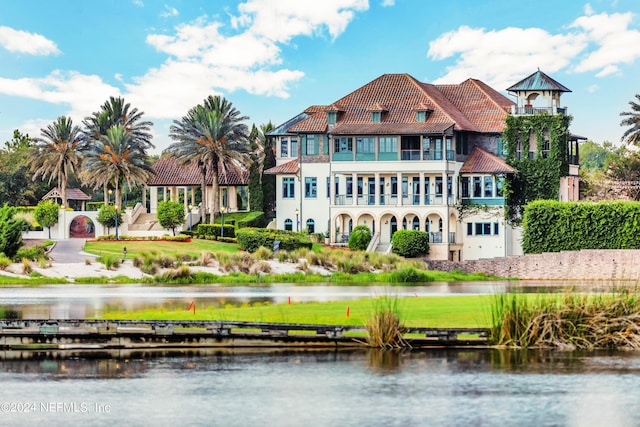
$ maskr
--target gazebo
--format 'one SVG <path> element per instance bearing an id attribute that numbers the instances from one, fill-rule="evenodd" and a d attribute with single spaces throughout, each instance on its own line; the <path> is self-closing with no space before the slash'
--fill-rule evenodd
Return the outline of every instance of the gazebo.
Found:
<path id="1" fill-rule="evenodd" d="M 85 202 L 91 200 L 91 197 L 84 193 L 81 189 L 76 188 L 67 189 L 66 195 L 67 197 L 67 201 L 75 200 L 76 201 L 81 201 L 81 210 L 84 211 L 85 209 Z M 47 194 L 42 197 L 42 200 L 51 199 L 57 200 L 59 199 L 63 202 L 60 204 L 64 204 L 64 201 L 62 201 L 62 194 L 60 188 L 57 187 L 50 190 Z"/>

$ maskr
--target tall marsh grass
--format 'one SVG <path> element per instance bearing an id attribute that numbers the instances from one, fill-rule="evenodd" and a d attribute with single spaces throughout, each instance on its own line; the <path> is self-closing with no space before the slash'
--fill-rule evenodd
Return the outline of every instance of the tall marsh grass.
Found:
<path id="1" fill-rule="evenodd" d="M 496 295 L 491 308 L 492 324 L 490 340 L 494 345 L 519 348 L 595 349 L 640 349 L 640 298 L 636 293 L 618 292 L 613 294 L 562 294 L 544 295 L 508 294 Z"/>
<path id="2" fill-rule="evenodd" d="M 388 349 L 411 348 L 410 344 L 403 338 L 404 327 L 400 318 L 400 310 L 398 304 L 398 298 L 384 296 L 374 300 L 374 305 L 372 314 L 365 324 L 368 333 L 367 340 L 370 347 Z"/>

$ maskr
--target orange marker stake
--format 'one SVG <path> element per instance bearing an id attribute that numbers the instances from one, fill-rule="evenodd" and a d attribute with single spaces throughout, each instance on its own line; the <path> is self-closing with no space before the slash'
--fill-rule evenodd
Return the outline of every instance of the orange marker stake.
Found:
<path id="1" fill-rule="evenodd" d="M 346 317 L 349 318 L 350 314 L 350 308 L 351 307 L 347 306 L 346 311 Z"/>
<path id="2" fill-rule="evenodd" d="M 288 303 L 290 306 L 291 302 L 291 299 L 289 295 L 288 299 Z"/>

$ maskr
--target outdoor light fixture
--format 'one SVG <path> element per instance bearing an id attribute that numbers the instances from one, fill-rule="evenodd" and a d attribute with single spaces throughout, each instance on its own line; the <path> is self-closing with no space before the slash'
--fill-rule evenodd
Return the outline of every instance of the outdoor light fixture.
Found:
<path id="1" fill-rule="evenodd" d="M 115 240 L 119 240 L 118 231 L 118 207 L 119 206 L 115 205 Z"/>
<path id="2" fill-rule="evenodd" d="M 296 220 L 296 230 L 298 233 L 299 229 L 299 213 L 300 213 L 298 209 L 295 210 Z"/>
<path id="3" fill-rule="evenodd" d="M 225 210 L 226 210 L 224 206 L 220 208 L 221 216 L 221 224 L 222 222 L 221 231 L 221 237 L 224 237 L 224 216 Z"/>
<path id="4" fill-rule="evenodd" d="M 189 215 L 189 230 L 191 233 L 192 229 L 192 210 L 193 206 L 190 204 L 188 205 Z"/>

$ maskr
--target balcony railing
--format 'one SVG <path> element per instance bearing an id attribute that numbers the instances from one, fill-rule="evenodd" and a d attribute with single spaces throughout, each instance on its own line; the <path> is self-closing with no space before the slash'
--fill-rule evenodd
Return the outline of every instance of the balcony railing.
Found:
<path id="1" fill-rule="evenodd" d="M 442 232 L 429 232 L 429 243 L 443 243 L 442 240 Z"/>
<path id="2" fill-rule="evenodd" d="M 542 114 L 544 113 L 553 115 L 556 114 L 566 114 L 566 107 L 538 107 L 528 106 L 530 107 L 524 106 L 526 107 L 513 107 L 512 112 L 515 115 L 527 115 Z"/>
<path id="3" fill-rule="evenodd" d="M 334 198 L 334 206 L 396 206 L 400 205 L 400 199 L 397 194 L 386 193 L 381 195 L 373 194 L 367 194 L 359 195 L 355 198 L 350 195 L 336 195 Z M 441 195 L 434 195 L 406 194 L 401 196 L 402 206 L 411 206 L 430 205 L 442 206 L 446 203 L 452 207 L 455 203 L 454 197 L 450 195 L 447 200 Z"/>

